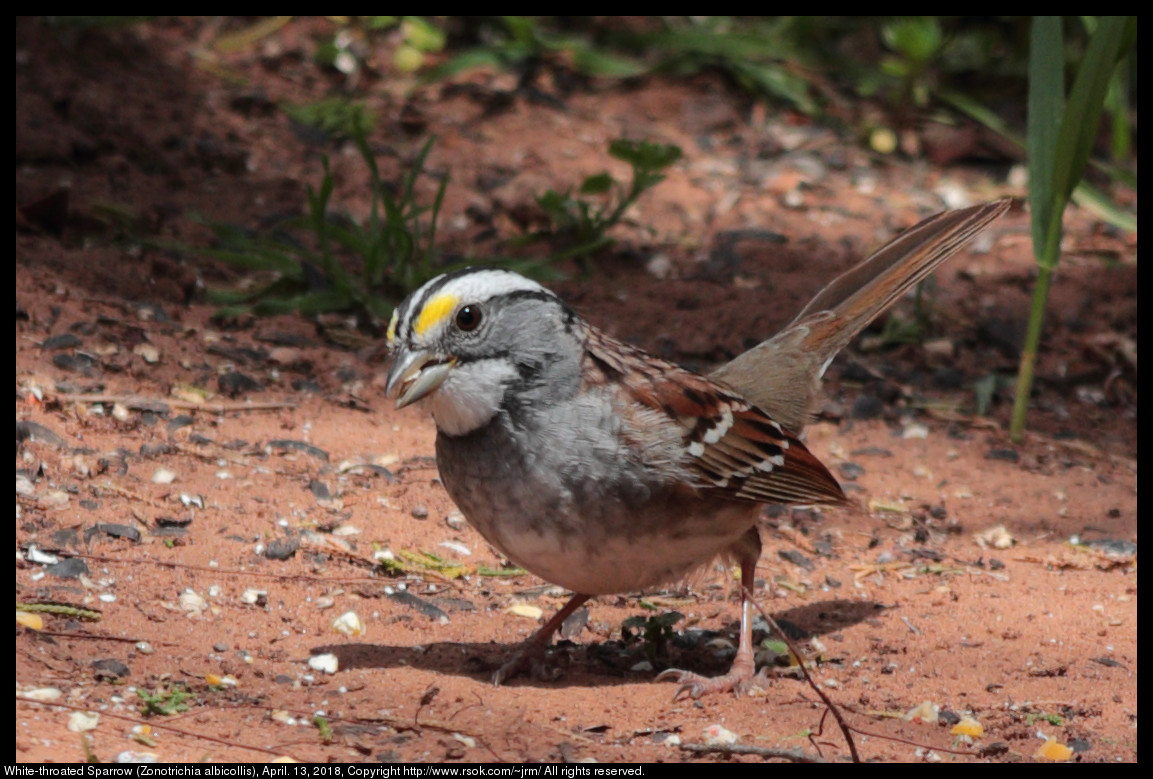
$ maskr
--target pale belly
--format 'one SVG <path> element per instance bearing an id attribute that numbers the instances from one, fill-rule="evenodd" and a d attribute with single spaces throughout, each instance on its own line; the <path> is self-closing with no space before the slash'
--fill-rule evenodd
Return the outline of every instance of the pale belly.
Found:
<path id="1" fill-rule="evenodd" d="M 630 592 L 678 581 L 728 550 L 755 524 L 760 507 L 755 503 L 699 498 L 685 493 L 634 495 L 632 501 L 607 498 L 598 483 L 581 484 L 582 489 L 535 477 L 532 491 L 509 486 L 509 481 L 475 473 L 463 474 L 457 468 L 441 463 L 441 477 L 452 499 L 482 536 L 508 558 L 543 579 L 576 592 L 593 595 Z"/>
<path id="2" fill-rule="evenodd" d="M 463 437 L 437 436 L 437 457 L 441 478 L 451 498 L 481 535 L 511 560 L 545 580 L 576 592 L 591 595 L 630 592 L 678 581 L 731 548 L 755 524 L 760 505 L 694 492 L 653 466 L 634 450 L 615 449 L 617 439 L 604 431 L 608 423 L 578 425 L 539 423 L 538 431 L 548 442 L 525 451 L 520 438 L 498 423 Z"/>
<path id="3" fill-rule="evenodd" d="M 679 581 L 724 553 L 747 529 L 747 525 L 734 537 L 719 538 L 715 536 L 674 539 L 664 535 L 617 537 L 603 536 L 589 543 L 550 534 L 524 533 L 510 534 L 477 523 L 476 527 L 490 542 L 515 562 L 546 581 L 579 593 L 594 595 L 633 592 Z"/>

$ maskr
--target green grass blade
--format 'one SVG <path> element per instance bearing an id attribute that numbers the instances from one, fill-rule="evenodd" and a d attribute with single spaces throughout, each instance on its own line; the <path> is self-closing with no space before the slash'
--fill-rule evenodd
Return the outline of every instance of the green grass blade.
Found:
<path id="1" fill-rule="evenodd" d="M 484 67 L 501 68 L 504 64 L 504 58 L 496 51 L 489 49 L 478 49 L 471 51 L 466 51 L 423 73 L 420 79 L 421 84 L 426 84 L 447 79 L 469 70 Z"/>
<path id="2" fill-rule="evenodd" d="M 1135 215 L 1127 212 L 1111 201 L 1105 193 L 1090 184 L 1086 181 L 1082 181 L 1073 192 L 1072 199 L 1079 206 L 1086 209 L 1102 220 L 1119 229 L 1133 233 L 1137 233 L 1137 220 Z"/>
<path id="3" fill-rule="evenodd" d="M 1090 40 L 1070 93 L 1056 148 L 1056 169 L 1053 179 L 1055 190 L 1064 198 L 1068 198 L 1081 178 L 1095 139 L 1109 86 L 1123 42 L 1129 37 L 1128 30 L 1131 17 L 1112 16 L 1101 18 Z"/>
<path id="4" fill-rule="evenodd" d="M 347 310 L 354 304 L 355 300 L 351 295 L 338 290 L 324 290 L 308 293 L 282 301 L 306 316 L 310 316 L 327 312 Z"/>
<path id="5" fill-rule="evenodd" d="M 436 233 L 438 220 L 448 184 L 447 174 L 440 182 L 434 201 L 431 207 L 431 216 L 428 235 L 428 244 L 423 254 L 422 263 L 423 274 L 427 277 L 431 277 L 431 265 L 434 254 L 434 240 Z"/>
<path id="6" fill-rule="evenodd" d="M 1033 21 L 1030 46 L 1028 108 L 1028 162 L 1030 181 L 1029 199 L 1031 208 L 1034 255 L 1040 261 L 1044 254 L 1047 237 L 1054 217 L 1056 187 L 1055 182 L 1058 141 L 1064 108 L 1064 60 L 1062 18 L 1053 16 L 1038 16 Z"/>
<path id="7" fill-rule="evenodd" d="M 288 277 L 297 277 L 301 276 L 299 261 L 293 254 L 286 252 L 276 252 L 264 247 L 247 250 L 229 250 L 205 248 L 195 249 L 196 253 L 225 262 L 233 266 L 250 271 L 272 271 Z"/>
<path id="8" fill-rule="evenodd" d="M 628 78 L 637 76 L 644 72 L 645 68 L 640 64 L 630 59 L 606 53 L 586 45 L 579 45 L 569 49 L 573 57 L 573 63 L 576 71 L 596 77 Z"/>

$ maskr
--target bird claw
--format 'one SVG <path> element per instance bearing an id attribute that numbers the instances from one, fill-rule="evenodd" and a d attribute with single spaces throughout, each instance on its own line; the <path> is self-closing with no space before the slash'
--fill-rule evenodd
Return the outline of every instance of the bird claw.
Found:
<path id="1" fill-rule="evenodd" d="M 491 678 L 493 685 L 499 687 L 507 680 L 512 678 L 522 672 L 521 663 L 520 661 L 521 657 L 519 653 L 513 659 L 500 666 L 493 674 Z"/>
<path id="2" fill-rule="evenodd" d="M 546 663 L 545 658 L 546 647 L 526 644 L 514 654 L 510 660 L 502 665 L 493 673 L 492 680 L 494 686 L 500 686 L 506 681 L 519 676 L 526 676 L 543 681 L 555 681 L 560 675 L 560 669 Z"/>
<path id="3" fill-rule="evenodd" d="M 540 658 L 534 659 L 529 651 L 523 649 L 516 652 L 512 659 L 503 664 L 493 673 L 492 682 L 495 686 L 500 686 L 506 681 L 522 674 L 527 670 L 531 673 L 534 666 L 540 664 Z"/>

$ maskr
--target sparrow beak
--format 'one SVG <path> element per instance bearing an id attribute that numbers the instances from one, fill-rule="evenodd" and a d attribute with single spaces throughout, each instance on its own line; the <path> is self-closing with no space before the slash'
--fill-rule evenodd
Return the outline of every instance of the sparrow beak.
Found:
<path id="1" fill-rule="evenodd" d="M 424 350 L 405 350 L 398 353 L 388 374 L 386 386 L 386 396 L 397 395 L 396 409 L 403 408 L 422 399 L 437 390 L 446 379 L 456 363 L 456 359 Z"/>

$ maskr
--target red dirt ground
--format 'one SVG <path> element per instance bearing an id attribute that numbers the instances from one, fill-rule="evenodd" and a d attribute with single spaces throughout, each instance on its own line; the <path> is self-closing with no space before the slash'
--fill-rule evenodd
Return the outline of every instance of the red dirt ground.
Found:
<path id="1" fill-rule="evenodd" d="M 305 184 L 320 180 L 320 149 L 309 147 L 274 106 L 324 97 L 334 84 L 319 77 L 310 55 L 323 20 L 294 22 L 251 48 L 220 55 L 204 19 L 153 21 L 115 32 L 56 33 L 31 20 L 17 20 L 16 236 L 17 602 L 56 601 L 101 612 L 46 615 L 42 631 L 16 627 L 16 760 L 109 762 L 128 751 L 168 761 L 638 761 L 761 760 L 751 755 L 700 755 L 683 748 L 721 725 L 748 746 L 817 753 L 807 734 L 821 726 L 824 707 L 812 689 L 785 673 L 759 695 L 673 702 L 671 686 L 651 678 L 666 664 L 714 672 L 725 664 L 736 629 L 736 592 L 729 571 L 708 570 L 684 588 L 595 599 L 586 619 L 550 656 L 560 676 L 492 687 L 489 673 L 548 616 L 564 595 L 528 575 L 488 576 L 506 562 L 461 520 L 435 475 L 434 428 L 418 411 L 397 412 L 383 396 L 381 345 L 334 343 L 332 320 L 323 328 L 294 316 L 250 321 L 230 329 L 203 300 L 202 286 L 234 278 L 230 271 L 175 251 L 142 247 L 141 236 L 204 243 L 189 210 L 245 227 L 303 208 Z M 809 443 L 859 504 L 845 511 L 765 513 L 757 598 L 778 620 L 787 620 L 812 662 L 815 679 L 860 732 L 854 738 L 864 759 L 1031 761 L 1047 736 L 1075 748 L 1073 760 L 1134 761 L 1137 757 L 1136 240 L 1071 209 L 1028 432 L 1019 446 L 1005 432 L 1011 388 L 1000 388 L 987 417 L 973 415 L 974 383 L 995 373 L 1012 374 L 1033 278 L 1027 216 L 1017 209 L 941 270 L 929 295 L 927 345 L 872 350 L 879 329 L 835 363 Z M 404 82 L 389 76 L 368 91 L 381 118 L 373 139 L 392 174 L 411 159 L 429 133 L 438 135 L 428 165 L 451 176 L 441 221 L 447 249 L 480 256 L 519 233 L 536 195 L 606 168 L 626 173 L 606 156 L 608 141 L 625 136 L 679 144 L 686 151 L 671 175 L 631 212 L 614 252 L 556 287 L 588 320 L 663 356 L 706 369 L 772 333 L 833 275 L 873 245 L 935 210 L 1022 194 L 1005 165 L 944 168 L 878 155 L 789 114 L 768 116 L 712 79 L 576 91 L 556 109 L 519 97 L 491 111 L 483 96 L 516 83 L 504 74 L 477 74 L 468 90 L 431 87 L 405 96 Z M 357 218 L 367 211 L 367 178 L 355 151 L 327 146 L 338 181 L 334 201 Z M 646 644 L 622 634 L 622 622 L 675 609 L 679 636 L 647 666 Z M 187 711 L 145 718 L 140 695 L 188 689 Z M 831 717 L 815 740 L 826 759 L 848 759 Z M 970 745 L 949 734 L 957 716 L 980 721 L 985 735 Z M 333 631 L 334 619 L 350 610 L 363 622 L 363 635 Z M 432 571 L 405 554 L 431 552 L 456 568 Z M 68 729 L 74 711 L 99 713 L 84 735 Z M 339 664 L 334 674 L 308 667 L 310 657 L 332 653 Z M 40 554 L 83 562 L 83 570 L 48 568 Z M 928 723 L 903 716 L 928 701 L 940 710 Z M 406 569 L 381 570 L 372 555 L 388 550 Z M 260 385 L 226 396 L 235 372 Z M 68 200 L 39 210 L 28 206 L 66 191 Z"/>

